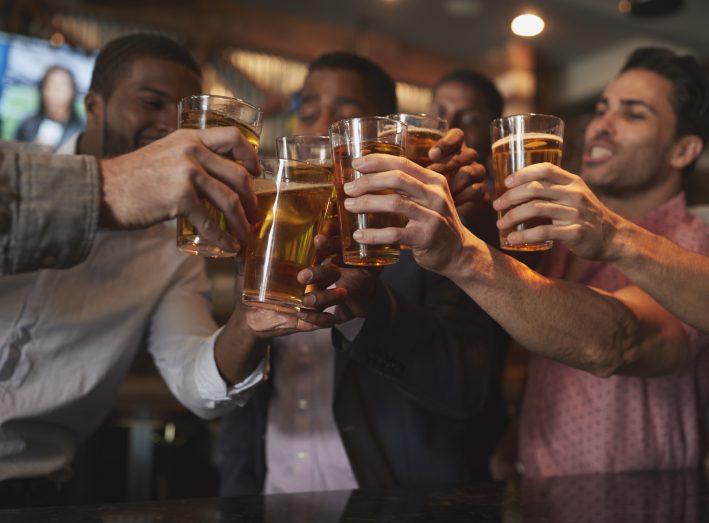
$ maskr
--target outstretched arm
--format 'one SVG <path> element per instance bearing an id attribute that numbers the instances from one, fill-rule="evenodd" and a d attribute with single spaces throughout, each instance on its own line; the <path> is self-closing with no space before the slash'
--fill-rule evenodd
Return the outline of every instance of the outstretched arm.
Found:
<path id="1" fill-rule="evenodd" d="M 363 243 L 408 243 L 419 265 L 449 277 L 470 296 L 521 344 L 535 352 L 600 376 L 609 376 L 615 373 L 649 376 L 671 373 L 683 362 L 687 351 L 687 337 L 678 320 L 637 287 L 630 287 L 609 293 L 586 286 L 544 277 L 508 256 L 488 246 L 463 227 L 456 213 L 445 179 L 436 173 L 399 158 L 371 155 L 357 160 L 356 169 L 369 174 L 345 186 L 346 193 L 352 197 L 344 203 L 349 210 L 359 212 L 397 212 L 408 217 L 410 221 L 405 228 L 357 231 L 355 239 Z M 387 190 L 394 191 L 389 194 L 372 194 Z"/>
<path id="2" fill-rule="evenodd" d="M 596 197 L 580 177 L 550 164 L 538 164 L 521 170 L 509 177 L 506 183 L 510 189 L 493 204 L 497 210 L 505 210 L 516 205 L 499 222 L 500 227 L 509 227 L 526 219 L 541 216 L 552 218 L 552 224 L 512 233 L 509 241 L 522 242 L 553 240 L 561 241 L 578 256 L 612 263 L 637 285 L 679 318 L 705 332 L 709 332 L 709 315 L 706 311 L 709 304 L 709 257 L 686 249 L 633 223 L 610 210 Z M 709 228 L 704 238 L 705 246 L 709 244 Z"/>
<path id="3" fill-rule="evenodd" d="M 258 172 L 258 160 L 253 149 L 235 128 L 222 127 L 199 130 L 179 130 L 138 150 L 125 155 L 98 161 L 94 157 L 41 154 L 24 151 L 15 144 L 0 143 L 0 274 L 27 272 L 45 268 L 61 269 L 70 267 L 84 260 L 90 251 L 98 225 L 118 229 L 141 228 L 181 215 L 186 216 L 204 236 L 230 250 L 246 241 L 249 223 L 255 214 L 256 200 L 250 177 Z M 202 204 L 204 198 L 224 212 L 231 234 L 221 231 Z"/>

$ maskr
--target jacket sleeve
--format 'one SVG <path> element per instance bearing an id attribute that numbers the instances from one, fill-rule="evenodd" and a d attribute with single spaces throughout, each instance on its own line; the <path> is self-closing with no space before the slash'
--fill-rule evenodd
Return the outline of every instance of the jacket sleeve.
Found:
<path id="1" fill-rule="evenodd" d="M 95 158 L 87 156 L 63 156 L 25 152 L 11 144 L 0 142 L 0 275 L 32 271 L 44 268 L 62 269 L 76 265 L 87 257 L 93 243 L 98 223 L 100 195 L 100 176 L 98 164 Z"/>
<path id="2" fill-rule="evenodd" d="M 471 299 L 449 280 L 415 267 L 422 282 L 422 292 L 418 299 L 408 298 L 388 285 L 381 286 L 361 330 L 349 348 L 352 358 L 388 379 L 425 408 L 436 413 L 463 420 L 476 413 L 483 404 L 492 372 L 495 324 Z"/>

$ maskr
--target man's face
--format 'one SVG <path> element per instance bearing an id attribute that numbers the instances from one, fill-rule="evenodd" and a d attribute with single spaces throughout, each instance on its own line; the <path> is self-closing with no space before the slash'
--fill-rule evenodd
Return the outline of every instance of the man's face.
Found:
<path id="1" fill-rule="evenodd" d="M 176 62 L 148 57 L 136 59 L 128 68 L 126 76 L 119 81 L 104 108 L 103 131 L 103 155 L 109 157 L 130 152 L 167 135 L 177 128 L 177 106 L 180 99 L 201 92 L 200 78 L 190 69 Z"/>
<path id="2" fill-rule="evenodd" d="M 467 145 L 476 149 L 481 158 L 485 159 L 490 153 L 490 123 L 493 118 L 492 112 L 489 108 L 487 100 L 478 90 L 462 82 L 452 81 L 441 85 L 436 89 L 432 102 L 431 113 L 446 119 L 451 128 L 460 128 L 464 132 Z"/>
<path id="3" fill-rule="evenodd" d="M 360 75 L 353 71 L 345 69 L 320 69 L 308 74 L 303 86 L 301 103 L 297 116 L 298 120 L 294 133 L 302 134 L 327 135 L 329 126 L 336 121 L 347 118 L 377 115 L 375 102 L 368 98 L 363 80 Z"/>
<path id="4" fill-rule="evenodd" d="M 638 69 L 623 72 L 609 84 L 596 106 L 595 115 L 586 129 L 581 173 L 586 182 L 601 195 L 622 195 L 626 193 L 641 191 L 651 188 L 671 174 L 669 162 L 671 148 L 675 141 L 677 118 L 671 103 L 673 87 L 670 81 L 651 71 Z"/>

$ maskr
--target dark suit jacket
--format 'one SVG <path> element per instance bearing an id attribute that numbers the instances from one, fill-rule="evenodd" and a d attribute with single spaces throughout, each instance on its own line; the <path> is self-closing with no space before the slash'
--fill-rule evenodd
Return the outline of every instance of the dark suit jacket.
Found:
<path id="1" fill-rule="evenodd" d="M 20 141 L 32 142 L 36 138 L 41 123 L 44 118 L 43 114 L 35 114 L 22 121 L 16 132 L 16 139 Z M 84 124 L 79 116 L 73 115 L 69 121 L 63 124 L 63 132 L 60 141 L 56 145 L 55 149 L 60 146 L 73 135 L 83 130 Z"/>
<path id="2" fill-rule="evenodd" d="M 333 340 L 336 347 L 334 415 L 359 487 L 462 483 L 484 475 L 470 465 L 475 461 L 486 464 L 489 453 L 503 428 L 505 416 L 497 381 L 490 382 L 499 370 L 495 338 L 499 328 L 472 300 L 449 280 L 418 268 L 409 251 L 402 251 L 402 261 L 384 269 L 380 278 L 386 283 L 379 291 L 362 329 L 353 343 L 349 343 L 333 328 Z M 223 458 L 220 493 L 226 496 L 260 493 L 264 485 L 266 470 L 264 445 L 270 389 L 268 382 L 263 384 L 247 404 L 224 417 L 222 441 Z M 484 404 L 490 411 L 484 419 L 476 418 Z M 492 391 L 492 402 L 485 401 Z M 479 446 L 489 440 L 486 449 Z"/>

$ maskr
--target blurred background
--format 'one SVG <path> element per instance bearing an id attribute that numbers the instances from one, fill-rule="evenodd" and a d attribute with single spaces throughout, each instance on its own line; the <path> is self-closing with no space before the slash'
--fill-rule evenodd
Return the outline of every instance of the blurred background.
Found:
<path id="1" fill-rule="evenodd" d="M 357 52 L 380 64 L 396 81 L 401 112 L 425 112 L 429 106 L 431 85 L 453 67 L 470 67 L 493 78 L 506 99 L 505 114 L 534 111 L 557 114 L 566 120 L 565 163 L 572 170 L 576 167 L 582 131 L 605 84 L 615 74 L 627 55 L 637 46 L 658 45 L 693 54 L 709 68 L 709 0 L 381 0 L 335 1 L 313 0 L 210 0 L 206 2 L 175 0 L 1 0 L 0 5 L 0 137 L 5 140 L 27 139 L 51 150 L 62 142 L 61 130 L 34 138 L 19 135 L 24 120 L 39 110 L 41 95 L 38 87 L 48 70 L 59 65 L 74 78 L 64 102 L 71 105 L 77 119 L 83 118 L 82 99 L 87 89 L 95 55 L 100 46 L 118 36 L 139 31 L 160 32 L 186 45 L 205 69 L 204 93 L 235 95 L 262 107 L 266 115 L 260 150 L 272 152 L 274 137 L 288 133 L 293 123 L 292 108 L 310 61 L 326 51 L 343 50 Z M 215 495 L 218 423 L 197 420 L 170 397 L 145 354 L 134 367 L 104 427 L 81 451 L 76 469 L 80 499 L 97 502 Z M 705 153 L 686 187 L 689 202 L 700 215 L 709 208 L 709 153 Z M 223 322 L 230 313 L 234 267 L 214 264 L 209 267 L 217 294 L 215 317 Z M 523 381 L 523 365 L 512 362 L 506 373 L 506 388 L 512 396 Z M 539 17 L 523 19 L 514 35 L 511 22 L 522 13 Z"/>

